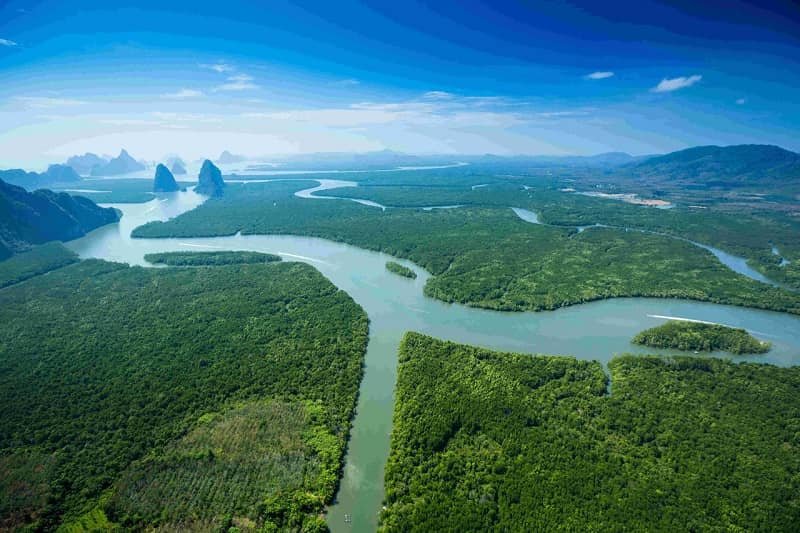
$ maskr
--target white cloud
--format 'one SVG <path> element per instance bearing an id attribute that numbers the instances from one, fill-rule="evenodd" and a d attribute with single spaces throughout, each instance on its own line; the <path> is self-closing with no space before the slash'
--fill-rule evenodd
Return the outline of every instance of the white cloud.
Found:
<path id="1" fill-rule="evenodd" d="M 429 91 L 423 94 L 423 98 L 427 99 L 442 100 L 448 100 L 454 98 L 454 94 L 444 91 Z"/>
<path id="2" fill-rule="evenodd" d="M 589 115 L 590 111 L 589 109 L 578 109 L 576 110 L 568 110 L 558 111 L 540 112 L 536 113 L 536 116 L 542 118 L 560 118 L 569 117 L 584 116 Z"/>
<path id="3" fill-rule="evenodd" d="M 218 123 L 222 122 L 221 117 L 213 115 L 198 113 L 187 113 L 165 112 L 151 112 L 150 115 L 160 120 L 168 123 L 181 122 L 208 123 Z"/>
<path id="4" fill-rule="evenodd" d="M 238 91 L 256 89 L 259 87 L 257 84 L 253 83 L 253 77 L 245 74 L 236 74 L 238 75 L 229 76 L 226 83 L 220 85 L 215 88 L 216 91 Z"/>
<path id="5" fill-rule="evenodd" d="M 110 152 L 122 145 L 137 156 L 151 159 L 162 158 L 165 146 L 187 159 L 218 153 L 220 146 L 234 146 L 237 152 L 253 157 L 266 154 L 325 151 L 358 151 L 390 148 L 403 151 L 427 153 L 499 153 L 564 152 L 569 139 L 581 137 L 590 119 L 577 114 L 595 115 L 587 107 L 543 107 L 536 102 L 499 95 L 469 96 L 452 93 L 448 97 L 425 95 L 423 90 L 409 98 L 351 100 L 345 103 L 317 107 L 311 104 L 288 107 L 272 104 L 272 97 L 263 102 L 252 101 L 242 108 L 238 107 L 258 93 L 217 93 L 237 96 L 236 107 L 226 110 L 214 108 L 173 109 L 168 105 L 152 107 L 179 100 L 147 100 L 140 105 L 128 107 L 90 100 L 85 106 L 50 109 L 19 114 L 27 116 L 54 114 L 52 122 L 36 121 L 0 130 L 0 161 L 33 161 L 42 164 L 57 157 L 83 151 Z M 10 105 L 53 105 L 57 102 L 66 103 L 66 94 L 36 92 L 37 100 L 9 100 Z M 237 71 L 221 74 L 208 71 L 208 75 L 219 78 L 219 83 L 257 84 L 260 80 Z M 210 95 L 213 89 L 189 85 Z"/>
<path id="6" fill-rule="evenodd" d="M 402 127 L 443 127 L 454 128 L 507 127 L 523 123 L 526 119 L 524 115 L 505 109 L 505 100 L 496 100 L 491 97 L 480 97 L 481 105 L 476 106 L 470 98 L 448 93 L 446 97 L 438 94 L 432 98 L 426 92 L 421 99 L 402 101 L 378 102 L 357 102 L 344 107 L 330 108 L 314 108 L 250 112 L 242 114 L 242 118 L 294 124 L 306 124 L 324 128 L 356 128 L 372 126 L 395 125 Z M 491 101 L 499 105 L 492 108 L 486 107 Z"/>
<path id="7" fill-rule="evenodd" d="M 747 100 L 744 98 L 740 98 L 736 100 L 736 104 L 739 105 L 743 105 L 745 104 Z"/>
<path id="8" fill-rule="evenodd" d="M 216 62 L 218 63 L 206 64 L 200 64 L 199 67 L 209 69 L 220 73 L 231 72 L 235 70 L 233 66 L 222 62 Z"/>
<path id="9" fill-rule="evenodd" d="M 383 111 L 397 113 L 406 113 L 410 112 L 425 113 L 433 113 L 442 107 L 440 103 L 413 101 L 404 101 L 400 102 L 361 102 L 350 104 L 349 109 L 376 111 Z"/>
<path id="10" fill-rule="evenodd" d="M 45 109 L 70 106 L 74 106 L 86 104 L 86 102 L 79 100 L 53 97 L 31 96 L 18 96 L 13 98 L 23 106 L 27 108 Z"/>
<path id="11" fill-rule="evenodd" d="M 190 89 L 182 89 L 174 93 L 162 94 L 161 97 L 167 99 L 185 99 L 194 98 L 198 97 L 203 96 L 203 92 L 198 90 Z"/>
<path id="12" fill-rule="evenodd" d="M 13 47 L 18 45 L 18 43 L 14 41 L 6 39 L 0 38 L 0 46 Z"/>
<path id="13" fill-rule="evenodd" d="M 117 126 L 162 126 L 166 125 L 162 121 L 128 118 L 104 118 L 99 121 L 99 123 Z"/>
<path id="14" fill-rule="evenodd" d="M 597 71 L 589 74 L 585 76 L 586 79 L 597 80 L 606 79 L 614 76 L 615 73 L 611 71 Z"/>
<path id="15" fill-rule="evenodd" d="M 332 82 L 331 85 L 344 87 L 355 86 L 360 84 L 361 82 L 359 80 L 352 78 L 348 78 L 350 79 L 344 79 Z"/>
<path id="16" fill-rule="evenodd" d="M 461 98 L 464 104 L 470 107 L 478 106 L 517 105 L 523 102 L 519 102 L 511 101 L 501 96 L 467 96 Z"/>
<path id="17" fill-rule="evenodd" d="M 651 89 L 651 92 L 661 93 L 662 92 L 669 92 L 692 86 L 702 80 L 702 75 L 692 75 L 687 77 L 665 78 L 655 87 Z"/>

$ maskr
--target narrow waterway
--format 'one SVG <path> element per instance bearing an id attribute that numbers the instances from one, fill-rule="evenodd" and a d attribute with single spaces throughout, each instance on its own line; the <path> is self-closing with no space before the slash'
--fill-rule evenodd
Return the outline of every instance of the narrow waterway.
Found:
<path id="1" fill-rule="evenodd" d="M 675 239 L 686 242 L 710 252 L 724 265 L 736 272 L 754 280 L 780 288 L 791 289 L 771 280 L 759 272 L 748 265 L 745 258 L 733 255 L 714 247 L 690 240 L 665 233 L 639 229 L 599 224 L 584 226 L 569 226 L 546 224 L 540 221 L 537 213 L 525 209 L 512 207 L 512 209 L 519 218 L 528 222 L 536 224 L 541 224 L 556 227 L 566 228 L 575 227 L 579 233 L 594 228 L 607 228 L 644 233 Z"/>
<path id="2" fill-rule="evenodd" d="M 114 204 L 123 214 L 121 222 L 101 228 L 66 245 L 84 258 L 93 257 L 145 266 L 144 254 L 153 252 L 199 250 L 247 250 L 280 254 L 287 260 L 308 262 L 363 307 L 370 317 L 370 336 L 365 361 L 365 370 L 345 464 L 344 474 L 335 504 L 329 509 L 328 521 L 332 531 L 375 531 L 383 497 L 383 470 L 388 455 L 397 365 L 397 347 L 404 332 L 412 330 L 449 340 L 495 349 L 531 353 L 566 354 L 607 363 L 616 353 L 666 352 L 632 346 L 630 339 L 641 330 L 664 322 L 666 316 L 713 322 L 746 328 L 759 338 L 773 343 L 773 349 L 763 356 L 738 356 L 736 360 L 761 361 L 779 365 L 800 365 L 800 317 L 765 311 L 680 300 L 648 299 L 612 299 L 541 313 L 502 313 L 449 304 L 423 296 L 423 287 L 430 274 L 406 260 L 397 261 L 415 270 L 419 276 L 414 281 L 387 272 L 384 264 L 391 256 L 321 239 L 289 236 L 240 236 L 186 239 L 130 239 L 130 230 L 150 220 L 163 220 L 197 207 L 204 198 L 189 191 L 162 196 L 145 204 Z"/>

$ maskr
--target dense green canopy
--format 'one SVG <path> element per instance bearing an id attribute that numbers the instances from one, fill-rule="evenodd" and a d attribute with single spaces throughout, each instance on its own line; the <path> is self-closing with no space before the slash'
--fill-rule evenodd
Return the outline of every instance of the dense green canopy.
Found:
<path id="1" fill-rule="evenodd" d="M 234 521 L 316 527 L 324 504 L 333 498 L 361 375 L 367 337 L 367 315 L 311 266 L 295 263 L 151 269 L 90 260 L 67 266 L 0 291 L 0 402 L 5 410 L 0 420 L 0 529 L 28 523 L 47 530 L 62 522 L 107 525 L 109 519 L 136 529 L 162 524 L 177 529 L 190 518 L 219 526 L 229 513 Z M 256 462 L 245 452 L 259 435 L 278 440 L 257 443 L 266 451 Z M 252 421 L 274 419 L 274 428 Z"/>
<path id="2" fill-rule="evenodd" d="M 633 339 L 634 343 L 657 348 L 672 348 L 687 351 L 725 351 L 736 354 L 766 353 L 770 348 L 770 343 L 760 341 L 749 334 L 746 330 L 728 327 L 720 325 L 683 321 L 670 321 L 662 325 L 638 333 Z"/>
<path id="3" fill-rule="evenodd" d="M 221 251 L 217 252 L 171 252 L 146 254 L 143 258 L 147 261 L 154 264 L 161 264 L 173 266 L 214 266 L 236 264 L 257 264 L 281 261 L 281 257 L 277 255 L 257 252 L 239 251 Z"/>
<path id="4" fill-rule="evenodd" d="M 428 210 L 416 209 L 378 209 L 346 201 L 316 201 L 294 197 L 294 192 L 315 182 L 275 182 L 230 185 L 224 198 L 212 199 L 194 210 L 166 222 L 152 222 L 134 230 L 134 237 L 192 237 L 243 234 L 291 234 L 315 236 L 345 242 L 412 260 L 433 274 L 426 284 L 425 294 L 446 301 L 499 310 L 545 310 L 609 297 L 640 296 L 683 298 L 800 313 L 800 294 L 772 287 L 740 275 L 721 264 L 711 253 L 685 241 L 659 235 L 612 228 L 594 228 L 581 232 L 571 228 L 532 224 L 519 219 L 507 206 Z M 637 206 L 626 206 L 636 210 L 661 211 Z M 628 205 L 621 202 L 603 201 L 605 205 Z M 527 192 L 514 192 L 520 199 L 527 198 Z M 576 196 L 558 193 L 568 199 Z"/>
<path id="5" fill-rule="evenodd" d="M 386 264 L 386 269 L 389 271 L 401 276 L 414 279 L 418 276 L 415 271 L 398 263 L 394 261 L 388 261 Z"/>
<path id="6" fill-rule="evenodd" d="M 797 498 L 800 475 L 800 369 L 685 357 L 668 358 L 624 356 L 611 360 L 611 395 L 600 363 L 569 358 L 498 353 L 408 333 L 401 347 L 391 448 L 385 476 L 386 494 L 382 525 L 384 531 L 698 531 L 710 530 L 795 531 L 800 515 Z"/>

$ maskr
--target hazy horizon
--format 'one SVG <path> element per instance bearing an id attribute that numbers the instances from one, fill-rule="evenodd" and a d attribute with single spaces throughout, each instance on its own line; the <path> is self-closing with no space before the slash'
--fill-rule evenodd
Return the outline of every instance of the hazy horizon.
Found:
<path id="1" fill-rule="evenodd" d="M 136 158 L 156 161 L 173 152 L 188 160 L 218 156 L 223 149 L 257 159 L 318 152 L 357 153 L 384 150 L 427 155 L 590 155 L 615 151 L 638 155 L 663 153 L 698 145 L 771 144 L 800 151 L 800 105 L 795 92 L 800 83 L 800 24 L 797 10 L 784 3 L 707 2 L 699 5 L 649 0 L 643 4 L 552 3 L 422 3 L 342 2 L 332 6 L 280 1 L 264 7 L 233 0 L 224 9 L 178 1 L 165 8 L 159 2 L 39 1 L 11 0 L 0 8 L 0 168 L 37 168 L 86 152 L 115 155 L 124 147 Z"/>

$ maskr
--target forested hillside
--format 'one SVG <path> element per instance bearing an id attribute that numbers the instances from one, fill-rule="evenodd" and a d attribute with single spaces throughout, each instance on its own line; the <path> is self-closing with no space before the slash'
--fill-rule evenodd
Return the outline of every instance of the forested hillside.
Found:
<path id="1" fill-rule="evenodd" d="M 647 159 L 641 162 L 630 165 L 625 169 L 638 179 L 645 180 L 654 185 L 665 183 L 671 186 L 722 188 L 737 188 L 742 187 L 754 189 L 760 188 L 767 190 L 773 187 L 800 191 L 800 154 L 773 145 L 736 145 L 734 146 L 698 146 Z"/>
<path id="2" fill-rule="evenodd" d="M 51 242 L 34 247 L 30 250 L 13 256 L 0 262 L 0 288 L 8 286 L 78 261 L 78 256 L 58 242 Z"/>
<path id="3" fill-rule="evenodd" d="M 33 245 L 55 240 L 69 240 L 77 238 L 98 227 L 119 220 L 117 210 L 99 207 L 89 199 L 64 193 L 58 193 L 48 190 L 40 190 L 30 193 L 20 187 L 8 184 L 0 180 L 0 260 L 14 253 L 28 249 Z"/>
<path id="4" fill-rule="evenodd" d="M 800 418 L 800 368 L 781 368 L 711 359 L 622 356 L 611 361 L 611 395 L 606 392 L 606 378 L 600 364 L 566 357 L 514 355 L 494 352 L 408 333 L 402 344 L 382 525 L 383 531 L 704 531 L 708 530 L 795 531 L 800 515 L 796 494 L 800 459 L 796 420 Z"/>
<path id="5" fill-rule="evenodd" d="M 108 529 L 115 523 L 133 529 L 215 529 L 227 525 L 323 530 L 322 507 L 333 498 L 360 379 L 367 338 L 367 316 L 353 301 L 310 266 L 296 263 L 149 269 L 91 260 L 65 267 L 0 291 L 0 403 L 5 411 L 0 420 L 0 529 L 28 526 L 49 530 L 64 522 L 67 526 Z"/>

